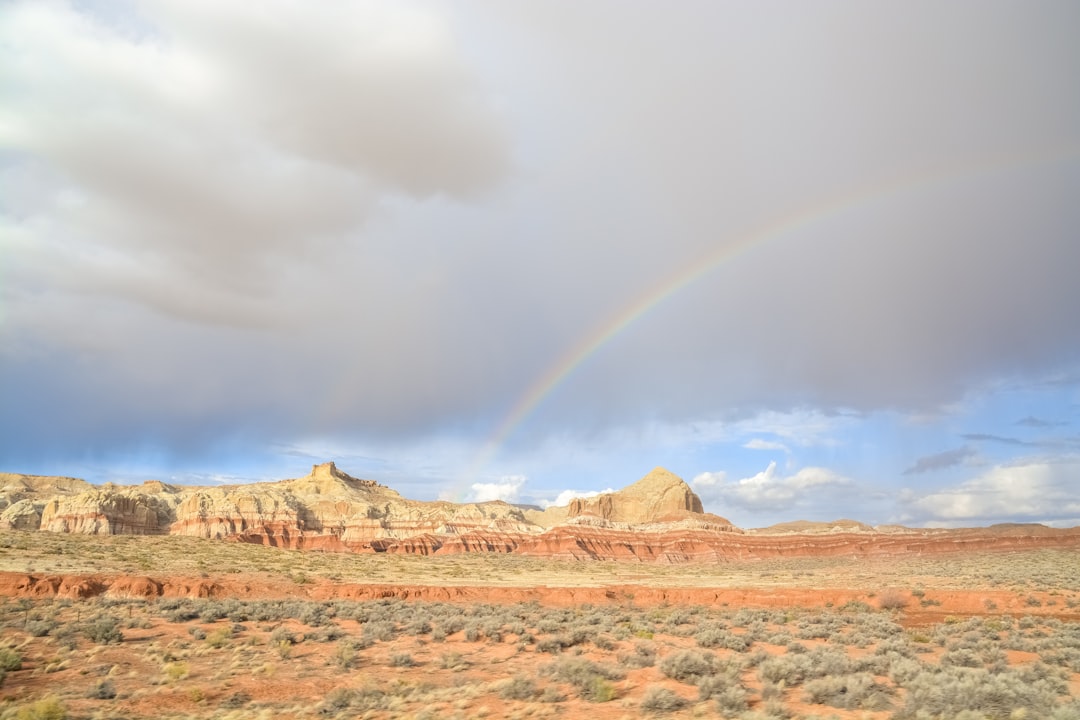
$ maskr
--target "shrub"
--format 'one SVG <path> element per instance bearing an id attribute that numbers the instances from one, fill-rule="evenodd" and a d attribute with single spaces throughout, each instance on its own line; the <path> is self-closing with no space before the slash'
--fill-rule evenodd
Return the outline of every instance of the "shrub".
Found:
<path id="1" fill-rule="evenodd" d="M 591 702 L 605 702 L 616 698 L 615 688 L 609 681 L 623 679 L 624 673 L 617 668 L 598 664 L 583 658 L 575 657 L 561 660 L 545 668 L 545 672 L 554 675 L 558 680 L 569 683 L 577 689 L 582 698 Z"/>
<path id="2" fill-rule="evenodd" d="M 850 600 L 839 608 L 840 612 L 855 613 L 863 613 L 870 612 L 872 609 L 870 605 L 862 601 L 856 600 Z M 880 603 L 884 602 L 884 595 L 883 599 L 879 601 L 879 606 L 885 607 Z"/>
<path id="3" fill-rule="evenodd" d="M 588 701 L 597 703 L 606 702 L 613 700 L 617 697 L 617 692 L 614 685 L 607 680 L 601 677 L 593 677 L 585 686 L 579 689 L 582 698 Z"/>
<path id="4" fill-rule="evenodd" d="M 232 636 L 231 630 L 227 629 L 219 629 L 211 633 L 206 639 L 206 643 L 212 648 L 219 649 L 227 645 Z"/>
<path id="5" fill-rule="evenodd" d="M 713 693 L 713 698 L 715 698 L 717 710 L 723 715 L 727 716 L 743 712 L 748 708 L 747 695 L 746 691 L 740 686 L 733 685 L 726 688 L 718 694 Z"/>
<path id="6" fill-rule="evenodd" d="M 440 668 L 448 670 L 457 671 L 463 670 L 469 667 L 469 663 L 463 657 L 460 652 L 451 651 L 442 654 L 439 661 Z"/>
<path id="7" fill-rule="evenodd" d="M 500 686 L 499 691 L 500 697 L 506 700 L 529 700 L 536 696 L 537 692 L 535 682 L 531 679 L 522 675 L 518 675 L 506 681 Z"/>
<path id="8" fill-rule="evenodd" d="M 1013 670 L 995 674 L 982 669 L 946 667 L 937 672 L 926 670 L 904 684 L 906 692 L 905 705 L 893 716 L 898 720 L 907 720 L 926 715 L 932 717 L 954 717 L 965 710 L 977 711 L 992 718 L 1007 718 L 1024 714 L 1029 717 L 1048 717 L 1055 706 L 1057 693 L 1045 680 L 1028 681 Z"/>
<path id="9" fill-rule="evenodd" d="M 367 622 L 363 627 L 363 637 L 370 641 L 389 641 L 394 639 L 395 635 L 395 624 L 387 621 Z"/>
<path id="10" fill-rule="evenodd" d="M 57 624 L 54 620 L 34 620 L 27 623 L 25 626 L 26 631 L 33 637 L 41 637 L 46 636 L 56 628 Z"/>
<path id="11" fill-rule="evenodd" d="M 758 669 L 758 673 L 762 680 L 774 683 L 784 683 L 787 687 L 798 685 L 804 681 L 811 671 L 813 662 L 809 654 L 789 655 L 770 658 L 761 663 Z"/>
<path id="12" fill-rule="evenodd" d="M 228 709 L 235 709 L 243 707 L 251 702 L 251 696 L 247 693 L 243 691 L 237 691 L 226 698 L 222 701 L 220 707 Z"/>
<path id="13" fill-rule="evenodd" d="M 98 682 L 88 694 L 88 698 L 106 700 L 115 698 L 117 693 L 111 680 L 106 679 Z"/>
<path id="14" fill-rule="evenodd" d="M 867 672 L 844 676 L 829 676 L 808 681 L 805 686 L 806 697 L 808 702 L 827 705 L 843 709 L 855 709 L 878 710 L 884 709 L 888 704 L 885 688 L 875 683 L 872 677 Z"/>
<path id="15" fill-rule="evenodd" d="M 624 653 L 617 654 L 617 661 L 622 665 L 637 668 L 651 667 L 655 664 L 656 652 L 655 646 L 649 642 L 638 641 L 635 646 L 634 654 Z"/>
<path id="16" fill-rule="evenodd" d="M 690 701 L 680 696 L 665 688 L 652 686 L 646 692 L 640 703 L 641 709 L 648 712 L 659 713 L 675 711 L 685 707 Z"/>
<path id="17" fill-rule="evenodd" d="M 322 714 L 335 714 L 347 710 L 352 703 L 354 696 L 354 692 L 346 688 L 338 687 L 330 691 L 325 697 L 322 709 Z"/>
<path id="18" fill-rule="evenodd" d="M 557 687 L 553 686 L 546 686 L 538 698 L 539 702 L 548 703 L 564 702 L 567 698 L 566 695 Z"/>
<path id="19" fill-rule="evenodd" d="M 19 708 L 14 715 L 15 720 L 64 720 L 68 717 L 66 708 L 60 700 L 54 696 L 48 696 L 33 703 Z"/>
<path id="20" fill-rule="evenodd" d="M 189 667 L 187 663 L 182 661 L 167 663 L 163 668 L 163 672 L 170 681 L 177 681 L 187 677 L 189 673 Z"/>
<path id="21" fill-rule="evenodd" d="M 561 652 L 563 646 L 557 639 L 551 638 L 546 638 L 537 642 L 535 647 L 537 652 L 543 652 L 553 654 L 557 654 Z"/>
<path id="22" fill-rule="evenodd" d="M 411 667 L 415 665 L 415 662 L 411 655 L 407 653 L 393 653 L 390 658 L 390 666 L 395 667 Z"/>
<path id="23" fill-rule="evenodd" d="M 343 670 L 347 670 L 353 667 L 358 663 L 360 645 L 356 641 L 347 639 L 339 642 L 336 647 L 332 656 L 332 662 Z"/>
<path id="24" fill-rule="evenodd" d="M 695 640 L 700 647 L 712 648 L 717 647 L 728 649 L 738 652 L 743 652 L 750 647 L 750 642 L 744 637 L 733 633 L 721 627 L 709 626 L 698 632 L 695 636 Z"/>
<path id="25" fill-rule="evenodd" d="M 22 663 L 22 659 L 21 655 L 16 649 L 9 647 L 0 647 L 0 670 L 8 671 L 21 669 Z"/>
<path id="26" fill-rule="evenodd" d="M 660 669 L 666 676 L 679 681 L 689 683 L 696 683 L 699 678 L 714 674 L 716 670 L 716 656 L 710 653 L 703 653 L 692 650 L 684 650 L 665 657 L 660 664 Z"/>
<path id="27" fill-rule="evenodd" d="M 83 629 L 84 635 L 92 641 L 101 644 L 120 643 L 123 639 L 123 635 L 118 626 L 119 624 L 117 620 L 110 616 L 101 616 L 86 624 Z"/>

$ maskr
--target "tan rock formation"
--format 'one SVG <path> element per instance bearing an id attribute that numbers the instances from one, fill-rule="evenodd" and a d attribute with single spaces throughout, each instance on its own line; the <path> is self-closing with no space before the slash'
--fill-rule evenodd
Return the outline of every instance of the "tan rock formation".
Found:
<path id="1" fill-rule="evenodd" d="M 626 489 L 544 510 L 522 508 L 499 501 L 462 504 L 412 501 L 373 481 L 355 478 L 327 463 L 314 466 L 309 476 L 275 482 L 213 487 L 175 486 L 151 480 L 140 486 L 92 485 L 76 479 L 0 474 L 0 530 L 33 530 L 93 534 L 177 534 L 300 549 L 340 552 L 378 552 L 429 555 L 469 553 L 511 553 L 580 560 L 620 560 L 655 563 L 720 562 L 805 555 L 854 557 L 1039 547 L 1080 547 L 1080 529 L 1058 530 L 1039 525 L 1004 525 L 968 530 L 913 530 L 897 526 L 876 529 L 848 519 L 825 523 L 792 522 L 745 533 L 722 517 L 702 512 L 701 500 L 680 478 L 659 467 Z M 74 596 L 94 589 L 52 587 L 48 578 L 35 588 Z M 142 596 L 158 591 L 144 584 L 115 591 Z M 214 591 L 201 585 L 167 591 L 197 595 Z"/>
<path id="2" fill-rule="evenodd" d="M 0 529 L 9 530 L 38 530 L 41 525 L 43 504 L 37 503 L 30 499 L 21 499 L 4 508 L 0 513 Z"/>
<path id="3" fill-rule="evenodd" d="M 41 515 L 40 529 L 55 532 L 64 532 L 86 534 L 130 534 L 134 535 L 161 534 L 166 532 L 176 499 L 176 493 L 145 492 L 140 488 L 126 488 L 108 484 L 74 495 L 55 497 L 45 502 Z"/>
<path id="4" fill-rule="evenodd" d="M 702 514 L 703 508 L 700 499 L 682 479 L 659 466 L 637 482 L 617 492 L 603 494 L 590 498 L 574 498 L 567 509 L 567 518 L 573 518 L 584 515 L 591 515 L 607 520 L 628 523 L 644 523 L 664 519 L 679 519 L 689 514 Z"/>

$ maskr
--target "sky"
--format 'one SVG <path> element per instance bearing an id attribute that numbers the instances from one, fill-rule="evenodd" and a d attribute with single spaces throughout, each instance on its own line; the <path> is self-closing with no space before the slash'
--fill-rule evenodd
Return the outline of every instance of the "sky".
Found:
<path id="1" fill-rule="evenodd" d="M 298 477 L 323 460 L 415 499 L 504 500 L 541 506 L 628 485 L 660 465 L 685 478 L 711 511 L 747 528 L 797 519 L 956 527 L 1016 521 L 1080 526 L 1080 5 L 1074 2 L 646 2 L 273 0 L 257 4 L 213 0 L 13 1 L 0 4 L 0 470 L 118 482 L 232 483 Z"/>

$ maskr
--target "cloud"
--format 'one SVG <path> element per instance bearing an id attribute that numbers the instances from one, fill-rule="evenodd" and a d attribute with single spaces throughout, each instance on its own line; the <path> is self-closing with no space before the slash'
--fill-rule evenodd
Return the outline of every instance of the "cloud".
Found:
<path id="1" fill-rule="evenodd" d="M 853 484 L 850 480 L 826 468 L 816 467 L 804 467 L 792 475 L 784 476 L 777 469 L 775 460 L 763 471 L 755 475 L 732 482 L 727 482 L 724 473 L 705 473 L 694 478 L 693 484 L 696 489 L 701 489 L 708 498 L 725 506 L 733 506 L 752 512 L 784 512 L 801 505 L 809 505 L 816 501 L 815 496 L 830 495 L 841 488 L 846 488 Z"/>
<path id="2" fill-rule="evenodd" d="M 970 433 L 961 435 L 961 437 L 967 440 L 973 441 L 990 442 L 999 444 L 1024 447 L 1033 445 L 1035 444 L 1020 439 L 985 433 Z"/>
<path id="3" fill-rule="evenodd" d="M 723 471 L 717 471 L 715 472 L 704 472 L 694 477 L 691 482 L 691 485 L 696 488 L 710 488 L 725 483 L 727 479 L 727 473 Z"/>
<path id="4" fill-rule="evenodd" d="M 979 476 L 952 487 L 927 493 L 905 492 L 902 499 L 910 518 L 931 522 L 985 524 L 1008 519 L 1022 519 L 1030 521 L 1055 521 L 1076 516 L 1080 511 L 1080 503 L 1076 491 L 1076 478 L 1080 472 L 1080 462 L 1072 458 L 1056 461 L 1039 460 L 1022 463 L 995 466 Z"/>
<path id="5" fill-rule="evenodd" d="M 103 19 L 61 3 L 16 3 L 5 11 L 3 36 L 18 59 L 8 65 L 5 80 L 11 101 L 1 113 L 6 143 L 23 160 L 7 167 L 13 182 L 34 177 L 38 195 L 11 209 L 16 215 L 47 209 L 53 228 L 37 253 L 51 264 L 51 284 L 130 298 L 165 313 L 204 322 L 225 316 L 246 324 L 272 321 L 244 302 L 262 294 L 283 263 L 305 263 L 360 228 L 382 195 L 467 195 L 492 185 L 504 175 L 507 159 L 497 120 L 477 91 L 446 24 L 438 14 L 388 5 L 348 3 L 329 13 L 286 0 L 259 21 L 226 4 L 160 2 L 142 7 L 145 33 L 135 37 Z"/>
<path id="6" fill-rule="evenodd" d="M 1039 448 L 1062 451 L 1080 450 L 1080 435 L 1076 435 L 1060 437 L 1045 437 L 1030 441 L 999 435 L 983 433 L 961 435 L 966 440 L 988 442 L 1004 445 L 1018 447 Z"/>
<path id="7" fill-rule="evenodd" d="M 471 485 L 471 491 L 466 502 L 484 502 L 500 500 L 510 503 L 517 502 L 522 488 L 526 482 L 527 478 L 521 475 L 503 477 L 499 482 L 491 483 L 475 483 Z"/>
<path id="8" fill-rule="evenodd" d="M 473 447 L 509 427 L 500 460 L 516 473 L 514 450 L 565 436 L 582 447 L 611 427 L 723 425 L 738 444 L 759 437 L 793 448 L 842 446 L 847 413 L 910 412 L 938 408 L 997 378 L 1074 377 L 1080 337 L 1073 310 L 1080 305 L 1076 148 L 1080 147 L 1080 90 L 1070 69 L 1080 65 L 1076 9 L 1065 3 L 1035 14 L 1015 5 L 970 8 L 926 3 L 923 23 L 896 6 L 850 4 L 831 14 L 796 7 L 781 21 L 765 9 L 699 2 L 676 14 L 644 1 L 573 12 L 548 3 L 511 4 L 338 2 L 328 6 L 280 0 L 254 16 L 239 4 L 169 0 L 117 3 L 0 2 L 0 258 L 0 397 L 23 412 L 0 414 L 0 465 L 121 457 L 150 446 L 172 467 L 309 438 L 361 438 L 376 458 L 452 436 Z M 470 457 L 431 476 L 458 477 Z"/>
<path id="9" fill-rule="evenodd" d="M 774 441 L 767 441 L 759 438 L 755 438 L 743 444 L 743 447 L 748 449 L 763 450 L 773 450 L 782 451 L 786 453 L 790 452 L 789 448 L 782 443 Z"/>
<path id="10" fill-rule="evenodd" d="M 1016 421 L 1015 425 L 1019 426 L 1042 429 L 1065 426 L 1069 423 L 1062 421 L 1052 421 L 1041 419 L 1030 415 Z"/>
<path id="11" fill-rule="evenodd" d="M 955 466 L 976 455 L 976 450 L 967 446 L 958 448 L 931 455 L 918 458 L 913 465 L 904 471 L 904 475 L 918 474 Z"/>

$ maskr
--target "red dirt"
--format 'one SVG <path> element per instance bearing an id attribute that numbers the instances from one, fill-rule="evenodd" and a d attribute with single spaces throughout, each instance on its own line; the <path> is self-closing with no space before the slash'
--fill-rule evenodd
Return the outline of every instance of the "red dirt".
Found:
<path id="1" fill-rule="evenodd" d="M 509 587 L 339 583 L 320 581 L 302 585 L 284 582 L 279 578 L 252 574 L 221 577 L 168 577 L 160 579 L 122 575 L 39 575 L 0 571 L 0 597 L 57 597 L 77 599 L 99 596 L 126 598 L 181 597 L 195 598 L 294 599 L 328 600 L 339 599 L 362 600 L 390 598 L 412 600 L 470 603 L 478 602 L 507 604 L 533 602 L 552 607 L 571 607 L 585 604 L 654 606 L 665 605 L 766 608 L 781 607 L 825 608 L 840 607 L 849 602 L 861 602 L 876 608 L 880 605 L 875 592 L 866 589 L 804 588 L 661 588 L 630 584 L 607 585 L 596 587 Z M 996 590 L 929 590 L 921 599 L 901 594 L 904 625 L 925 625 L 940 622 L 952 615 L 974 616 L 1025 615 L 1055 617 L 1064 620 L 1080 620 L 1079 612 L 1053 603 L 1049 593 Z"/>

